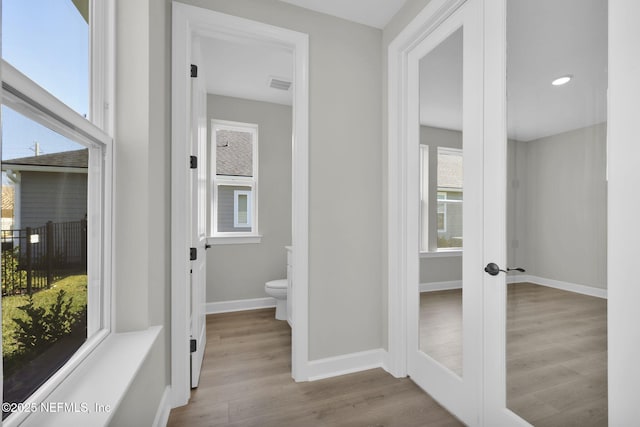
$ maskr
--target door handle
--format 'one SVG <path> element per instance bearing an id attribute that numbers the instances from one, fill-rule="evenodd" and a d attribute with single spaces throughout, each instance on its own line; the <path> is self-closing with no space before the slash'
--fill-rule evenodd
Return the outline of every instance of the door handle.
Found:
<path id="1" fill-rule="evenodd" d="M 525 272 L 525 269 L 519 267 L 513 268 L 508 268 L 505 270 L 500 269 L 498 265 L 494 263 L 488 263 L 484 270 L 486 272 L 490 275 L 495 276 L 502 272 L 509 273 L 507 272 L 514 271 Z"/>

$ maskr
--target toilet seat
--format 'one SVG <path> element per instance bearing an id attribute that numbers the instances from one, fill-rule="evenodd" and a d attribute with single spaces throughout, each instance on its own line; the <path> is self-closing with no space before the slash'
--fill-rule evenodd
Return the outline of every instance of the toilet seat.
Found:
<path id="1" fill-rule="evenodd" d="M 266 288 L 282 290 L 280 289 L 287 289 L 287 279 L 277 279 L 279 280 L 274 280 L 266 282 L 265 285 Z"/>

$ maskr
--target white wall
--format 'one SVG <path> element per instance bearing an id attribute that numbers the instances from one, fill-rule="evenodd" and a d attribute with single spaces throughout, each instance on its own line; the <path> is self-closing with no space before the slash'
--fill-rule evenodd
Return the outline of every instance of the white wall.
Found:
<path id="1" fill-rule="evenodd" d="M 381 74 L 382 64 L 380 50 L 382 31 L 273 0 L 190 0 L 185 3 L 309 34 L 310 58 L 310 120 L 309 258 L 309 356 L 311 360 L 379 348 L 383 345 L 381 312 L 382 282 L 382 235 L 381 192 L 383 176 L 381 172 Z"/>
<path id="2" fill-rule="evenodd" d="M 260 244 L 214 245 L 207 251 L 207 302 L 214 302 L 266 297 L 264 290 L 264 283 L 269 280 L 286 278 L 286 246 L 291 244 L 291 172 L 292 109 L 288 106 L 264 102 L 254 101 L 209 94 L 208 98 L 207 113 L 209 126 L 212 119 L 227 120 L 258 124 L 259 169 L 258 178 L 259 233 L 263 236 Z"/>
<path id="3" fill-rule="evenodd" d="M 640 247 L 637 243 L 640 239 L 640 199 L 637 195 L 640 182 L 640 170 L 638 166 L 640 157 L 640 131 L 638 125 L 638 106 L 640 98 L 640 57 L 638 53 L 640 4 L 637 0 L 611 0 L 609 4 L 609 45 L 609 150 L 608 154 L 609 180 L 608 240 L 609 244 L 608 281 L 608 294 L 609 426 L 635 425 L 640 418 L 640 407 L 637 396 L 638 385 L 640 381 L 640 311 L 638 307 L 640 291 L 636 266 L 640 257 Z"/>
<path id="4" fill-rule="evenodd" d="M 131 378 L 131 384 L 123 402 L 115 411 L 112 425 L 150 425 L 154 418 L 162 395 L 170 377 L 170 220 L 170 165 L 169 161 L 170 139 L 170 98 L 169 94 L 170 22 L 169 2 L 117 0 L 116 9 L 116 132 L 115 144 L 116 161 L 114 199 L 116 209 L 114 245 L 114 281 L 115 331 L 143 330 L 153 325 L 161 325 L 164 329 L 135 378 Z"/>
<path id="5" fill-rule="evenodd" d="M 510 266 L 524 267 L 529 275 L 592 287 L 606 289 L 607 244 L 606 123 L 526 142 L 510 142 L 509 150 L 511 181 L 509 196 L 510 219 L 509 224 Z"/>

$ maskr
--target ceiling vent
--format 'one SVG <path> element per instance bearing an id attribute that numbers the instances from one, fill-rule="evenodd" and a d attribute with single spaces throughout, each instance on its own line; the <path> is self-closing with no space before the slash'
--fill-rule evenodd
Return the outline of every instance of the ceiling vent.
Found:
<path id="1" fill-rule="evenodd" d="M 288 91 L 291 86 L 292 83 L 283 78 L 274 77 L 270 77 L 269 80 L 269 87 L 280 90 L 287 91 Z"/>

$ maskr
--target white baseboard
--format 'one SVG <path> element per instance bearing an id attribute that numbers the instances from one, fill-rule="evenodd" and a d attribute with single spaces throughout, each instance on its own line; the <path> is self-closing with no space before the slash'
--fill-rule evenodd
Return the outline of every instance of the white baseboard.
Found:
<path id="1" fill-rule="evenodd" d="M 420 283 L 419 288 L 420 292 L 427 292 L 447 290 L 458 289 L 462 288 L 462 280 L 457 280 L 455 281 L 432 282 L 428 283 Z"/>
<path id="2" fill-rule="evenodd" d="M 266 308 L 271 308 L 276 306 L 276 300 L 271 297 L 266 297 L 264 298 L 260 298 L 237 300 L 217 302 L 212 302 L 206 303 L 206 314 L 211 314 L 231 312 L 251 310 Z"/>
<path id="3" fill-rule="evenodd" d="M 170 401 L 170 388 L 168 385 L 165 389 L 159 404 L 154 421 L 152 425 L 154 427 L 166 427 L 169 417 L 171 408 Z"/>
<path id="4" fill-rule="evenodd" d="M 507 283 L 519 283 L 526 282 L 558 289 L 590 296 L 606 299 L 607 297 L 607 290 L 600 288 L 555 280 L 529 275 L 513 275 L 515 276 L 508 276 Z"/>
<path id="5" fill-rule="evenodd" d="M 308 380 L 313 381 L 377 368 L 385 368 L 385 361 L 388 353 L 383 349 L 371 350 L 316 360 L 308 362 L 307 370 L 308 374 Z"/>

